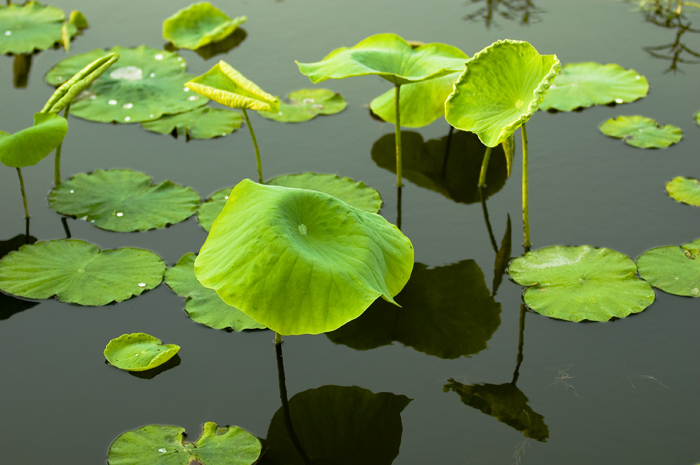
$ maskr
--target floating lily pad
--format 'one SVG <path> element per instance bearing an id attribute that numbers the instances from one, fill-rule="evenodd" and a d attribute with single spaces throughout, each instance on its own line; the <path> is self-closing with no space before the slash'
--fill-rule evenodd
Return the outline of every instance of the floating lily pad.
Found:
<path id="1" fill-rule="evenodd" d="M 123 335 L 110 341 L 107 345 L 104 351 L 104 355 L 108 362 L 120 369 L 130 371 L 145 371 L 160 366 L 169 360 L 178 353 L 180 347 L 174 344 L 163 345 L 159 339 L 144 333 L 123 334 Z"/>
<path id="2" fill-rule="evenodd" d="M 227 304 L 219 297 L 215 291 L 204 287 L 197 281 L 194 272 L 195 253 L 189 253 L 181 257 L 176 266 L 167 269 L 165 273 L 165 283 L 178 295 L 185 298 L 185 310 L 193 321 L 215 329 L 223 329 L 230 328 L 237 332 L 250 329 L 265 329 L 265 326 L 258 323 L 239 310 Z"/>
<path id="3" fill-rule="evenodd" d="M 695 115 L 696 121 L 696 122 L 699 126 L 700 124 L 700 112 L 699 112 Z"/>
<path id="4" fill-rule="evenodd" d="M 393 225 L 377 214 L 365 212 L 326 194 L 309 190 L 263 185 L 245 179 L 234 188 L 221 214 L 216 219 L 195 263 L 195 275 L 204 286 L 215 290 L 225 302 L 238 308 L 258 322 L 283 335 L 326 332 L 337 328 L 362 314 L 370 304 L 380 296 L 391 302 L 408 280 L 413 266 L 413 248 L 409 240 Z"/>
<path id="5" fill-rule="evenodd" d="M 640 148 L 665 148 L 678 142 L 682 139 L 682 133 L 681 129 L 675 126 L 669 125 L 662 126 L 653 119 L 641 116 L 620 116 L 614 119 L 609 119 L 600 126 L 601 133 L 614 138 L 622 139 L 629 145 Z"/>
<path id="6" fill-rule="evenodd" d="M 634 313 L 640 312 L 653 303 L 655 295 L 650 285 L 636 277 L 637 267 L 627 256 L 606 248 L 553 246 L 529 252 L 524 256 L 512 261 L 508 271 L 512 279 L 524 286 L 529 286 L 524 295 L 524 301 L 532 309 L 545 316 L 576 322 L 584 320 L 599 321 L 606 321 L 612 318 L 622 318 Z"/>
<path id="7" fill-rule="evenodd" d="M 248 20 L 246 16 L 241 16 L 231 19 L 219 9 L 206 2 L 202 2 L 191 5 L 178 11 L 163 22 L 163 38 L 169 41 L 178 48 L 195 49 L 223 39 L 230 35 L 239 26 Z"/>
<path id="8" fill-rule="evenodd" d="M 155 120 L 164 115 L 172 115 L 192 110 L 206 104 L 208 100 L 191 92 L 184 85 L 192 76 L 185 73 L 186 64 L 183 58 L 174 53 L 142 46 L 135 48 L 125 48 L 116 46 L 110 50 L 120 56 L 119 62 L 96 80 L 71 104 L 71 114 L 88 120 L 102 122 L 132 123 Z M 75 56 L 61 61 L 47 74 L 46 79 L 49 84 L 56 86 L 60 85 L 93 61 L 110 52 L 98 49 L 91 52 Z"/>
<path id="9" fill-rule="evenodd" d="M 191 463 L 198 463 L 202 465 L 251 465 L 258 460 L 262 448 L 260 442 L 255 436 L 236 426 L 218 427 L 216 423 L 206 422 L 203 426 L 202 436 L 194 443 L 184 441 L 184 428 L 166 425 L 148 425 L 123 433 L 109 446 L 108 465 L 187 465 Z"/>
<path id="10" fill-rule="evenodd" d="M 280 102 L 278 110 L 274 112 L 262 111 L 258 113 L 265 118 L 281 122 L 290 123 L 304 122 L 312 119 L 319 115 L 330 115 L 338 113 L 342 111 L 346 108 L 347 104 L 340 94 L 327 89 L 303 89 L 289 94 L 288 99 L 289 103 Z"/>
<path id="11" fill-rule="evenodd" d="M 0 290 L 13 295 L 33 299 L 48 299 L 55 295 L 59 301 L 88 306 L 99 306 L 128 299 L 156 287 L 161 283 L 165 267 L 164 263 L 154 252 L 133 248 L 124 248 L 102 251 L 95 245 L 82 241 L 65 239 L 26 245 L 0 260 Z"/>
<path id="12" fill-rule="evenodd" d="M 43 113 L 35 113 L 34 118 L 34 125 L 13 134 L 0 131 L 0 162 L 9 167 L 20 168 L 35 165 L 51 153 L 63 140 L 69 127 L 66 119 L 55 114 Z"/>
<path id="13" fill-rule="evenodd" d="M 200 201 L 199 195 L 190 188 L 181 186 L 166 180 L 156 185 L 152 185 L 152 178 L 144 173 L 128 170 L 113 169 L 115 170 L 98 170 L 89 174 L 82 173 L 62 182 L 52 190 L 49 196 L 49 206 L 60 214 L 84 219 L 102 229 L 121 232 L 141 231 L 160 228 L 184 221 L 195 213 Z"/>
<path id="14" fill-rule="evenodd" d="M 685 296 L 700 297 L 700 239 L 691 243 L 685 244 L 680 247 L 670 246 L 655 248 L 644 253 L 636 260 L 640 276 L 653 286 L 671 294 Z"/>
<path id="15" fill-rule="evenodd" d="M 571 111 L 577 108 L 586 108 L 594 105 L 619 104 L 632 102 L 646 96 L 650 87 L 645 77 L 632 70 L 627 70 L 616 64 L 602 64 L 591 62 L 586 63 L 572 63 L 565 65 L 555 79 L 540 107 L 543 110 Z"/>
<path id="16" fill-rule="evenodd" d="M 677 177 L 666 184 L 666 189 L 670 197 L 679 202 L 694 206 L 700 206 L 700 181 L 693 178 Z"/>
<path id="17" fill-rule="evenodd" d="M 182 136 L 188 140 L 193 139 L 209 139 L 228 135 L 241 127 L 243 119 L 240 113 L 228 110 L 206 107 L 171 116 L 165 116 L 157 120 L 142 123 L 143 127 L 150 131 L 162 134 L 171 134 L 175 137 Z"/>
<path id="18" fill-rule="evenodd" d="M 62 10 L 52 6 L 46 6 L 34 1 L 30 1 L 23 5 L 17 4 L 10 4 L 6 6 L 0 6 L 0 54 L 27 54 L 40 50 L 44 50 L 63 40 L 63 30 L 65 14 Z M 66 32 L 70 38 L 77 34 L 78 30 L 72 23 L 66 23 Z"/>
<path id="19" fill-rule="evenodd" d="M 23 300 L 15 298 L 0 292 L 0 320 L 4 320 L 9 318 L 15 314 L 31 308 L 39 304 L 39 302 Z M 0 241 L 0 259 L 12 251 L 18 250 L 22 246 L 26 244 L 33 244 L 38 240 L 34 237 L 20 234 L 8 240 Z"/>

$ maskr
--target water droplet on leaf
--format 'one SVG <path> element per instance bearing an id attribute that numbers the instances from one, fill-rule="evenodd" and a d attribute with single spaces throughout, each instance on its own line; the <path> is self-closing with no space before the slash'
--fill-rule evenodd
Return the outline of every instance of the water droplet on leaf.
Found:
<path id="1" fill-rule="evenodd" d="M 143 79 L 143 72 L 140 68 L 133 66 L 128 66 L 126 67 L 119 68 L 111 72 L 109 76 L 113 79 L 121 79 L 130 81 Z"/>
<path id="2" fill-rule="evenodd" d="M 115 213 L 117 217 L 123 217 L 124 213 L 122 212 L 117 212 Z"/>
<path id="3" fill-rule="evenodd" d="M 161 60 L 163 59 L 163 55 L 161 54 L 157 54 L 153 57 L 157 60 Z"/>
<path id="4" fill-rule="evenodd" d="M 146 285 L 146 283 L 142 282 L 137 284 L 139 285 L 137 286 L 141 287 L 145 287 Z"/>
<path id="5" fill-rule="evenodd" d="M 131 109 L 133 107 L 133 103 L 127 103 L 122 106 L 122 108 L 127 109 Z"/>
<path id="6" fill-rule="evenodd" d="M 110 105 L 116 105 L 117 103 L 117 101 L 113 99 L 111 100 L 109 100 L 108 103 Z"/>
<path id="7" fill-rule="evenodd" d="M 6 30 L 4 34 L 7 36 L 9 36 L 13 33 L 9 30 Z"/>

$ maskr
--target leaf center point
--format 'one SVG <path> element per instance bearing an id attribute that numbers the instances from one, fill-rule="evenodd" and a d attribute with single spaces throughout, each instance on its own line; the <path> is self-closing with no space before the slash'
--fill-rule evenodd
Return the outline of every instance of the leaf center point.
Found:
<path id="1" fill-rule="evenodd" d="M 298 227 L 299 232 L 304 236 L 307 235 L 307 228 L 304 224 L 300 224 Z"/>

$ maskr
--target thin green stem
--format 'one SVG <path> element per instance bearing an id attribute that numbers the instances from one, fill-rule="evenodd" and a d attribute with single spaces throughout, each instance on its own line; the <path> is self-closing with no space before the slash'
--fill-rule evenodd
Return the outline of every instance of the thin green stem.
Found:
<path id="1" fill-rule="evenodd" d="M 492 147 L 486 147 L 486 150 L 482 162 L 479 179 L 478 187 L 483 189 L 486 185 L 486 175 L 490 158 L 490 156 L 492 151 Z"/>
<path id="2" fill-rule="evenodd" d="M 516 361 L 516 366 L 511 384 L 515 385 L 518 379 L 519 375 L 519 370 L 523 360 L 524 334 L 525 322 L 526 308 L 524 304 L 520 304 L 519 338 L 518 349 L 518 353 Z"/>
<path id="3" fill-rule="evenodd" d="M 30 216 L 28 210 L 27 200 L 26 195 L 24 183 L 22 173 L 20 168 L 16 168 L 18 174 L 20 185 L 23 201 L 25 213 L 25 218 L 29 220 Z"/>
<path id="4" fill-rule="evenodd" d="M 61 169 L 60 165 L 61 163 L 62 141 L 57 147 L 55 153 L 54 178 L 55 185 L 58 185 L 61 181 Z M 67 119 L 69 114 L 70 106 L 70 101 L 65 108 L 64 114 L 64 118 Z"/>
<path id="5" fill-rule="evenodd" d="M 530 238 L 529 217 L 528 194 L 528 141 L 526 127 L 524 123 L 521 127 L 523 163 L 522 176 L 522 206 L 523 220 L 524 242 L 524 247 L 529 249 L 531 245 Z"/>
<path id="6" fill-rule="evenodd" d="M 397 187 L 397 221 L 396 225 L 399 230 L 401 229 L 402 221 L 402 187 Z"/>
<path id="7" fill-rule="evenodd" d="M 396 163 L 397 185 L 399 188 L 403 186 L 402 179 L 402 152 L 401 141 L 400 118 L 400 85 L 395 83 L 395 130 L 396 152 Z"/>
<path id="8" fill-rule="evenodd" d="M 243 117 L 244 115 L 245 122 L 248 127 L 255 150 L 257 167 L 258 173 L 259 183 L 262 184 L 263 182 L 263 177 L 261 160 L 260 153 L 256 138 L 246 110 L 247 109 L 242 109 Z"/>

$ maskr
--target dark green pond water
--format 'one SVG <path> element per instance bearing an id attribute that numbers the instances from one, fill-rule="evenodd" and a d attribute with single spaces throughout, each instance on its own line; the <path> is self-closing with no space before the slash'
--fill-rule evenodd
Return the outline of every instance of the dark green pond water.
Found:
<path id="1" fill-rule="evenodd" d="M 543 54 L 556 53 L 563 63 L 590 61 L 619 64 L 645 75 L 650 83 L 649 96 L 635 103 L 568 113 L 537 113 L 528 124 L 530 144 L 530 215 L 533 249 L 556 244 L 608 247 L 635 258 L 652 247 L 690 242 L 700 236 L 700 210 L 673 202 L 665 193 L 664 184 L 676 176 L 699 177 L 700 130 L 693 117 L 700 109 L 700 64 L 677 62 L 677 72 L 668 71 L 674 62 L 652 56 L 644 47 L 662 47 L 676 42 L 678 30 L 648 23 L 632 4 L 611 0 L 529 0 L 532 10 L 527 24 L 495 14 L 489 28 L 483 18 L 464 19 L 490 4 L 503 10 L 506 1 L 435 0 L 260 1 L 212 2 L 231 16 L 247 14 L 245 42 L 228 53 L 206 61 L 191 51 L 181 51 L 191 74 L 199 75 L 223 58 L 267 91 L 279 95 L 312 86 L 293 61 L 315 62 L 337 47 L 353 45 L 371 34 L 390 31 L 412 40 L 449 43 L 471 55 L 500 38 L 527 40 Z M 505 278 L 495 298 L 500 305 L 500 324 L 480 352 L 453 360 L 430 356 L 398 343 L 362 352 L 332 341 L 324 335 L 287 337 L 284 348 L 289 396 L 324 386 L 358 386 L 376 393 L 387 392 L 413 399 L 401 412 L 402 431 L 357 424 L 379 439 L 364 463 L 391 463 L 377 458 L 396 445 L 381 435 L 401 437 L 396 464 L 695 464 L 700 462 L 700 378 L 697 336 L 700 320 L 698 301 L 657 291 L 656 302 L 641 314 L 609 323 L 574 324 L 525 313 L 517 388 L 548 427 L 548 439 L 541 442 L 463 402 L 455 391 L 443 392 L 449 379 L 497 394 L 513 381 L 521 339 L 521 287 Z M 238 334 L 213 330 L 192 322 L 183 310 L 183 300 L 163 284 L 151 292 L 116 305 L 91 309 L 47 300 L 30 307 L 3 299 L 0 314 L 0 432 L 3 464 L 105 464 L 110 443 L 122 432 L 147 424 L 182 425 L 195 440 L 205 420 L 240 426 L 263 439 L 280 404 L 273 337 L 269 331 Z M 202 197 L 256 175 L 252 144 L 245 128 L 224 139 L 187 142 L 147 132 L 138 125 L 97 124 L 73 118 L 64 144 L 63 177 L 96 169 L 129 168 L 193 187 Z M 396 221 L 395 175 L 377 166 L 370 155 L 375 142 L 395 129 L 368 117 L 369 102 L 390 87 L 381 78 L 365 77 L 323 83 L 344 96 L 349 106 L 342 114 L 288 126 L 251 115 L 262 151 L 266 177 L 310 171 L 335 173 L 363 181 L 382 192 L 385 203 L 382 213 L 389 221 Z M 52 4 L 66 11 L 80 9 L 91 25 L 74 43 L 70 53 L 53 49 L 34 56 L 27 89 L 12 88 L 12 57 L 0 57 L 0 130 L 14 132 L 27 126 L 52 92 L 42 77 L 58 60 L 100 47 L 145 45 L 162 48 L 161 21 L 189 2 L 182 0 L 99 2 L 92 0 L 54 0 Z M 460 204 L 408 181 L 403 193 L 402 230 L 413 242 L 417 262 L 430 267 L 480 267 L 490 291 L 495 257 L 480 204 Z M 132 246 L 155 250 L 171 267 L 185 253 L 199 250 L 207 235 L 192 218 L 168 229 L 130 234 L 104 232 L 82 221 L 68 220 L 72 236 L 109 248 Z M 102 352 L 108 340 L 129 332 L 145 332 L 181 347 L 179 365 L 146 380 L 105 365 Z M 683 128 L 683 141 L 667 150 L 639 150 L 602 135 L 596 127 L 610 117 L 637 114 Z M 32 217 L 30 233 L 41 241 L 65 237 L 60 217 L 47 207 L 46 197 L 53 184 L 52 157 L 24 171 Z M 486 203 L 497 241 L 503 237 L 508 214 L 513 222 L 513 256 L 521 255 L 520 160 L 517 156 L 512 179 Z M 24 233 L 22 204 L 15 170 L 0 169 L 1 206 L 0 241 Z M 482 311 L 461 285 L 446 289 L 444 300 L 478 316 Z M 450 129 L 443 119 L 417 131 L 426 140 L 444 138 Z M 700 51 L 700 34 L 687 30 L 679 39 L 689 50 Z M 700 23 L 700 12 L 683 20 Z"/>

